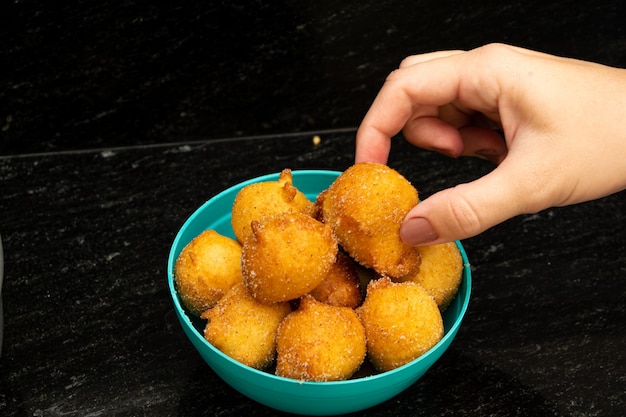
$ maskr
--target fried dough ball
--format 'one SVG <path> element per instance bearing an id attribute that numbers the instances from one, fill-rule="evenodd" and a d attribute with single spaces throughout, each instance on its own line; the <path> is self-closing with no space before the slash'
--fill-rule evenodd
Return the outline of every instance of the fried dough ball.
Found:
<path id="1" fill-rule="evenodd" d="M 401 174 L 386 165 L 368 162 L 355 164 L 342 173 L 331 185 L 321 198 L 322 214 L 324 222 L 330 224 L 341 246 L 358 262 L 364 266 L 373 269 L 382 275 L 398 278 L 414 275 L 418 271 L 420 258 L 416 247 L 409 246 L 402 241 L 399 232 L 401 223 L 408 211 L 418 203 L 418 192 Z"/>
<path id="2" fill-rule="evenodd" d="M 235 284 L 242 281 L 241 260 L 242 248 L 238 242 L 213 230 L 206 230 L 194 238 L 181 252 L 176 261 L 174 271 L 174 277 L 178 293 L 184 306 L 193 314 L 198 316 L 205 310 L 215 305 L 227 291 Z"/>
<path id="3" fill-rule="evenodd" d="M 313 216 L 316 208 L 315 204 L 293 185 L 293 180 L 291 170 L 285 168 L 280 174 L 278 180 L 250 184 L 241 189 L 236 195 L 232 210 L 231 224 L 236 238 L 242 245 L 251 233 L 251 222 L 259 220 L 265 216 L 282 212 L 298 212 Z"/>
<path id="4" fill-rule="evenodd" d="M 216 306 L 204 312 L 201 318 L 208 319 L 204 333 L 205 339 L 214 346 L 228 356 L 248 366 L 258 369 L 264 369 L 271 365 L 276 356 L 276 350 L 275 339 L 278 326 L 291 311 L 288 303 L 265 304 L 257 301 L 249 292 L 242 282 L 231 288 Z"/>
<path id="5" fill-rule="evenodd" d="M 363 296 L 363 292 L 361 288 L 361 282 L 358 274 L 356 262 L 343 252 L 338 252 L 336 261 L 331 267 L 328 273 L 321 282 L 310 294 L 317 300 L 331 305 L 355 308 L 361 304 Z"/>
<path id="6" fill-rule="evenodd" d="M 323 213 L 323 203 L 326 196 L 328 192 L 328 189 L 324 189 L 326 190 L 321 191 L 317 196 L 314 203 L 315 204 L 315 208 L 314 212 L 315 214 L 315 218 L 319 220 L 320 221 L 324 222 Z"/>
<path id="7" fill-rule="evenodd" d="M 266 303 L 286 301 L 298 298 L 316 288 L 327 274 L 336 259 L 338 247 L 337 242 L 329 226 L 324 224 L 305 214 L 286 212 L 264 217 L 258 221 L 253 221 L 251 225 L 252 233 L 245 242 L 242 249 L 242 268 L 243 282 L 255 298 Z"/>
<path id="8" fill-rule="evenodd" d="M 443 336 L 444 329 L 442 316 L 438 307 L 434 300 L 419 284 L 409 281 L 401 283 L 395 283 L 386 276 L 368 283 L 366 299 L 356 311 L 365 329 L 367 340 L 368 357 L 376 369 L 380 371 L 389 371 L 405 364 L 419 357 L 436 344 Z"/>
<path id="9" fill-rule="evenodd" d="M 442 311 L 446 308 L 453 299 L 458 291 L 462 279 L 463 265 L 463 260 L 455 242 L 418 247 L 421 257 L 421 262 L 419 272 L 409 279 L 420 284 L 435 300 Z"/>
<path id="10" fill-rule="evenodd" d="M 348 379 L 358 370 L 366 355 L 366 344 L 365 331 L 354 310 L 350 308 L 333 306 L 318 301 L 309 295 L 305 295 L 301 301 L 299 309 L 288 315 L 279 327 L 276 340 L 277 352 L 277 361 L 276 374 L 283 377 L 306 381 L 334 381 Z"/>

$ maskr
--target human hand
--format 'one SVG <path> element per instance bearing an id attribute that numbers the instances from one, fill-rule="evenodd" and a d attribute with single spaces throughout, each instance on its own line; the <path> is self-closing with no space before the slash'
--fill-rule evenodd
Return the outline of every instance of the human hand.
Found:
<path id="1" fill-rule="evenodd" d="M 494 44 L 468 51 L 445 51 L 413 56 L 405 59 L 399 68 L 389 75 L 358 130 L 355 162 L 369 161 L 386 163 L 391 144 L 391 137 L 402 131 L 405 138 L 414 145 L 455 157 L 470 155 L 482 157 L 499 164 L 493 171 L 477 180 L 435 193 L 412 209 L 405 218 L 400 233 L 405 242 L 414 245 L 439 243 L 470 237 L 519 214 L 534 213 L 550 207 L 567 205 L 599 198 L 626 188 L 626 71 L 589 62 L 558 57 L 500 44 Z M 504 134 L 504 140 L 492 127 L 497 125 Z"/>

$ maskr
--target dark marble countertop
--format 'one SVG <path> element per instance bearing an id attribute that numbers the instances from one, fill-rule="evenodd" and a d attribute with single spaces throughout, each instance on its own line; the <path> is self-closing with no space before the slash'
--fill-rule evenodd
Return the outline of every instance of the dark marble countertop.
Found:
<path id="1" fill-rule="evenodd" d="M 625 4 L 613 0 L 592 5 L 571 1 L 486 2 L 434 1 L 262 2 L 188 2 L 184 5 L 129 1 L 120 3 L 77 1 L 60 3 L 15 0 L 2 9 L 0 57 L 7 68 L 0 76 L 0 231 L 4 248 L 5 274 L 3 288 L 5 336 L 0 365 L 0 415 L 7 417 L 44 416 L 268 416 L 281 414 L 253 402 L 224 384 L 201 359 L 179 328 L 167 286 L 167 254 L 178 229 L 196 208 L 220 191 L 243 180 L 286 168 L 343 170 L 353 163 L 354 131 L 387 73 L 406 55 L 436 49 L 472 47 L 495 40 L 626 67 Z M 359 416 L 623 416 L 626 410 L 626 225 L 622 220 L 626 194 L 620 193 L 596 201 L 515 218 L 463 243 L 473 267 L 473 295 L 464 324 L 448 352 L 426 375 L 402 394 Z M 473 159 L 453 160 L 414 148 L 397 137 L 389 164 L 407 176 L 425 197 L 438 190 L 479 177 L 493 168 L 487 162 Z M 322 143 L 314 145 L 312 135 L 319 134 Z"/>
<path id="2" fill-rule="evenodd" d="M 319 146 L 314 146 L 310 135 L 302 135 L 0 158 L 2 183 L 0 228 L 5 250 L 5 348 L 0 363 L 0 411 L 3 416 L 114 415 L 187 416 L 268 416 L 276 413 L 247 399 L 224 384 L 201 359 L 179 328 L 167 287 L 166 266 L 169 247 L 183 221 L 210 196 L 242 180 L 288 167 L 295 169 L 344 169 L 352 163 L 353 141 L 351 133 L 323 134 Z M 474 274 L 473 295 L 465 322 L 449 351 L 423 378 L 398 397 L 360 414 L 372 416 L 493 415 L 520 416 L 619 416 L 625 411 L 626 339 L 625 225 L 621 220 L 626 194 L 621 193 L 598 201 L 514 219 L 464 243 Z M 402 139 L 395 142 L 390 164 L 408 177 L 425 197 L 438 189 L 469 180 L 490 170 L 488 163 L 476 160 L 451 160 L 411 148 Z"/>
<path id="3" fill-rule="evenodd" d="M 135 0 L 119 2 L 76 0 L 55 4 L 40 0 L 8 2 L 0 16 L 0 61 L 5 63 L 0 78 L 0 154 L 6 154 L 161 143 L 212 138 L 225 138 L 317 130 L 349 128 L 357 126 L 388 73 L 407 55 L 441 49 L 469 49 L 491 42 L 506 42 L 547 52 L 626 67 L 626 28 L 623 23 L 626 2 L 610 0 L 592 4 L 575 0 L 548 2 L 541 0 L 503 1 L 423 0 L 408 2 L 402 0 L 284 1 L 237 0 L 226 2 L 189 1 L 182 4 Z"/>

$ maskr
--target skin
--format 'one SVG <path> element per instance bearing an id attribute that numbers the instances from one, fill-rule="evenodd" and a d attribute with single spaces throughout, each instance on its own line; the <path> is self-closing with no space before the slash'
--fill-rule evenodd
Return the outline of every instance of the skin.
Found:
<path id="1" fill-rule="evenodd" d="M 626 128 L 622 125 L 626 117 L 626 70 L 573 59 L 559 57 L 502 44 L 491 44 L 469 51 L 442 51 L 408 57 L 389 75 L 358 130 L 355 160 L 386 163 L 391 145 L 391 137 L 401 132 L 409 142 L 419 147 L 440 152 L 452 157 L 475 156 L 488 159 L 498 165 L 494 170 L 477 180 L 435 193 L 410 211 L 403 222 L 400 235 L 407 244 L 418 245 L 440 243 L 471 237 L 514 216 L 596 199 L 623 190 L 626 186 Z M 494 128 L 504 133 L 503 138 Z"/>

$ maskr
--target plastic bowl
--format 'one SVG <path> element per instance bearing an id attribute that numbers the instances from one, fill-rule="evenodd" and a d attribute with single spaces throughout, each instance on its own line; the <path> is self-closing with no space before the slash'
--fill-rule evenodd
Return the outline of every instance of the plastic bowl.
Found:
<path id="1" fill-rule="evenodd" d="M 277 410 L 304 415 L 338 415 L 366 409 L 381 403 L 397 395 L 418 380 L 447 350 L 458 331 L 468 306 L 471 289 L 471 274 L 466 254 L 460 242 L 456 242 L 464 262 L 462 283 L 456 296 L 443 314 L 445 332 L 442 340 L 422 356 L 403 366 L 388 372 L 338 382 L 304 382 L 281 377 L 246 366 L 228 357 L 205 340 L 203 334 L 205 323 L 188 313 L 183 306 L 175 288 L 173 274 L 175 261 L 183 248 L 195 237 L 205 230 L 213 229 L 222 234 L 234 237 L 230 223 L 232 205 L 236 195 L 243 187 L 254 182 L 277 181 L 279 173 L 259 177 L 243 182 L 224 191 L 209 200 L 193 213 L 178 232 L 170 251 L 168 263 L 168 282 L 176 313 L 185 334 L 209 366 L 229 385 L 251 399 Z M 312 200 L 335 180 L 340 173 L 335 171 L 305 170 L 292 172 L 295 186 Z"/>

